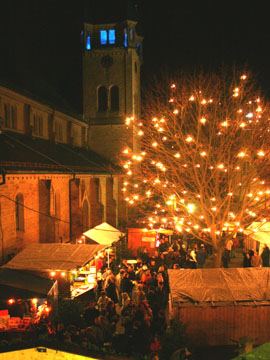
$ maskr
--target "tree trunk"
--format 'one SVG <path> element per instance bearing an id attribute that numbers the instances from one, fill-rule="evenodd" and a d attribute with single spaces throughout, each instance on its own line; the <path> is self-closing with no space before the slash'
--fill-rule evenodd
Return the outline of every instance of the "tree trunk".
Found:
<path id="1" fill-rule="evenodd" d="M 222 266 L 222 260 L 223 248 L 219 248 L 217 249 L 213 249 L 214 253 L 214 267 L 217 268 L 223 267 Z"/>

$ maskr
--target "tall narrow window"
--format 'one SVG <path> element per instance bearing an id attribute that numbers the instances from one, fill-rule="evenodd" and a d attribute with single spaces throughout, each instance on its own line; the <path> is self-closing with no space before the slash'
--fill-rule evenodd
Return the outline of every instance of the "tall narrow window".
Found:
<path id="1" fill-rule="evenodd" d="M 8 127 L 9 125 L 8 111 L 8 107 L 7 104 L 4 104 L 4 123 L 5 125 L 3 126 Z"/>
<path id="2" fill-rule="evenodd" d="M 15 201 L 15 208 L 16 226 L 16 230 L 24 230 L 24 199 L 22 194 L 17 194 Z"/>
<path id="3" fill-rule="evenodd" d="M 107 110 L 108 106 L 108 102 L 107 91 L 105 87 L 106 86 L 101 86 L 98 90 L 98 111 L 102 112 Z"/>
<path id="4" fill-rule="evenodd" d="M 127 38 L 128 38 L 127 34 L 127 30 L 128 29 L 124 28 L 124 46 L 127 47 Z"/>
<path id="5" fill-rule="evenodd" d="M 86 50 L 90 50 L 91 48 L 91 40 L 89 32 L 87 32 L 86 35 Z"/>
<path id="6" fill-rule="evenodd" d="M 38 127 L 37 116 L 36 115 L 33 115 L 33 132 L 36 136 L 38 131 L 37 128 Z"/>
<path id="7" fill-rule="evenodd" d="M 16 108 L 17 107 L 13 106 L 11 108 L 11 127 L 12 129 L 16 129 Z"/>
<path id="8" fill-rule="evenodd" d="M 87 200 L 84 200 L 83 205 L 82 223 L 83 227 L 83 231 L 85 231 L 89 229 L 89 208 Z"/>
<path id="9" fill-rule="evenodd" d="M 39 135 L 42 136 L 43 134 L 43 120 L 41 116 L 39 116 L 38 119 L 38 125 Z"/>
<path id="10" fill-rule="evenodd" d="M 109 44 L 115 44 L 115 31 L 114 29 L 110 29 L 109 32 Z"/>
<path id="11" fill-rule="evenodd" d="M 140 59 L 141 57 L 142 59 L 142 49 L 141 44 L 139 41 L 137 44 L 137 53 Z"/>
<path id="12" fill-rule="evenodd" d="M 134 39 L 134 30 L 131 26 L 129 29 L 129 38 L 132 42 Z"/>
<path id="13" fill-rule="evenodd" d="M 110 99 L 111 107 L 111 111 L 119 111 L 119 90 L 118 86 L 112 86 L 110 90 Z"/>
<path id="14" fill-rule="evenodd" d="M 100 30 L 100 44 L 103 45 L 107 44 L 107 30 Z"/>

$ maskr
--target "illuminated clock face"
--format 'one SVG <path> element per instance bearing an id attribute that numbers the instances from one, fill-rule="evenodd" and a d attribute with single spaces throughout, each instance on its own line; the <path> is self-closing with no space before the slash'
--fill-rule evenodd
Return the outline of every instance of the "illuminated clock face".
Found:
<path id="1" fill-rule="evenodd" d="M 108 68 L 112 66 L 113 62 L 113 58 L 109 55 L 106 55 L 101 58 L 101 63 L 104 68 Z"/>

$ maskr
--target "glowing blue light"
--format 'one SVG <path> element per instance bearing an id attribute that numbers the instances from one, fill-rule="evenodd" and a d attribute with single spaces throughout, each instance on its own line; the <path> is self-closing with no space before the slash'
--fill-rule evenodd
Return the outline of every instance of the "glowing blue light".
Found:
<path id="1" fill-rule="evenodd" d="M 105 30 L 100 30 L 100 41 L 101 45 L 103 45 L 107 44 L 107 31 Z"/>
<path id="2" fill-rule="evenodd" d="M 115 44 L 115 31 L 114 29 L 110 29 L 109 32 L 109 44 Z"/>
<path id="3" fill-rule="evenodd" d="M 91 46 L 90 35 L 87 35 L 86 40 L 86 49 L 89 50 L 91 49 Z"/>
<path id="4" fill-rule="evenodd" d="M 127 33 L 125 33 L 124 36 L 124 46 L 127 47 Z"/>

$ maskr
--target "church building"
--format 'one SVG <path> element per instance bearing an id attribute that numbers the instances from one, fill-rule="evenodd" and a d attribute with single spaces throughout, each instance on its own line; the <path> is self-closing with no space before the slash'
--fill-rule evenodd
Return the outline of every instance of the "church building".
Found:
<path id="1" fill-rule="evenodd" d="M 31 243 L 76 242 L 83 232 L 96 225 L 105 222 L 124 230 L 127 219 L 127 209 L 122 194 L 123 173 L 118 163 L 120 154 L 124 146 L 136 151 L 139 147 L 136 125 L 126 126 L 126 118 L 140 118 L 140 71 L 142 59 L 142 37 L 138 35 L 136 29 L 137 21 L 127 9 L 131 2 L 119 1 L 117 17 L 111 11 L 107 17 L 91 1 L 90 12 L 91 16 L 82 24 L 81 33 L 82 52 L 81 56 L 82 66 L 82 114 L 75 113 L 61 104 L 54 103 L 38 94 L 0 79 L 0 263 L 5 263 L 14 255 Z"/>

